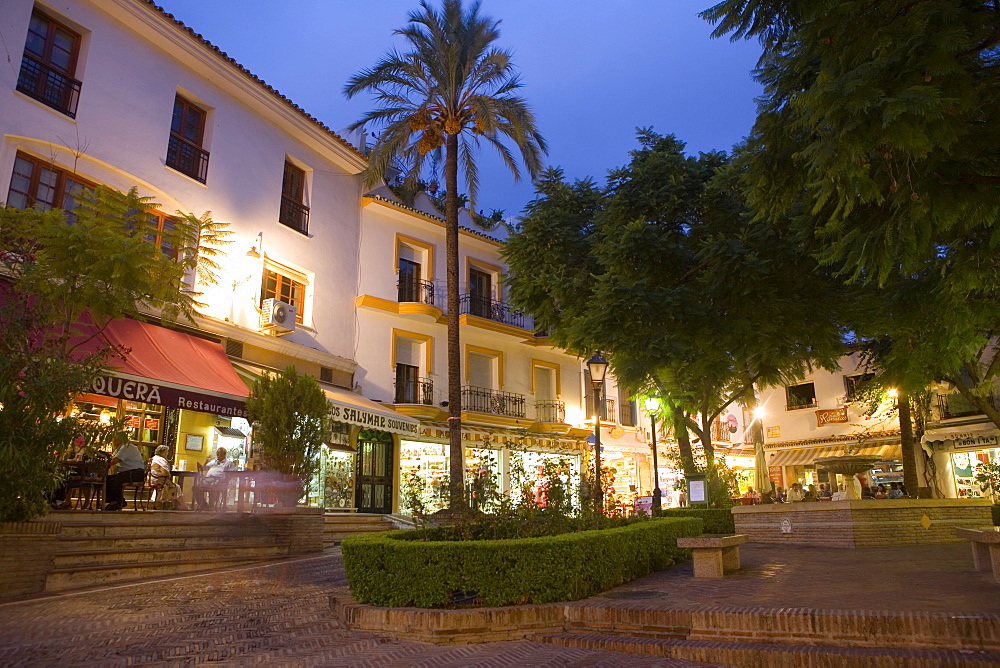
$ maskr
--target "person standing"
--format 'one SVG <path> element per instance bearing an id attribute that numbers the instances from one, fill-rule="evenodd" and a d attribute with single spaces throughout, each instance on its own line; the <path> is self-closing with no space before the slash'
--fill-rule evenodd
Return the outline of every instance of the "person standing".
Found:
<path id="1" fill-rule="evenodd" d="M 114 474 L 107 477 L 106 484 L 106 497 L 108 502 L 103 510 L 110 511 L 118 511 L 122 509 L 125 503 L 123 493 L 123 486 L 128 483 L 141 482 L 146 474 L 145 467 L 145 462 L 137 447 L 130 441 L 125 441 L 112 456 L 111 465 L 117 465 L 118 471 Z"/>

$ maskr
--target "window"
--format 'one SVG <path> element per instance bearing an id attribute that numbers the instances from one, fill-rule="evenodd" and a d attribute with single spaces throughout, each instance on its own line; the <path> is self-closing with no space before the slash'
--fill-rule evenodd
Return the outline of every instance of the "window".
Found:
<path id="1" fill-rule="evenodd" d="M 469 274 L 469 313 L 473 315 L 485 318 L 492 318 L 492 287 L 491 274 L 472 268 Z"/>
<path id="2" fill-rule="evenodd" d="M 814 383 L 805 383 L 786 387 L 787 409 L 790 410 L 809 408 L 815 406 L 817 402 L 816 397 Z"/>
<path id="3" fill-rule="evenodd" d="M 432 361 L 433 338 L 428 335 L 401 330 L 393 329 L 392 361 L 395 368 L 395 403 L 402 403 L 432 405 L 434 402 L 432 381 L 427 377 Z"/>
<path id="4" fill-rule="evenodd" d="M 435 287 L 431 279 L 434 247 L 424 242 L 397 234 L 396 245 L 397 301 L 402 302 L 414 302 L 435 305 Z"/>
<path id="5" fill-rule="evenodd" d="M 177 223 L 177 219 L 158 211 L 150 211 L 149 214 L 154 221 L 155 231 L 151 229 L 145 236 L 145 240 L 155 243 L 167 257 L 177 259 L 179 254 L 174 245 L 175 237 L 173 233 L 176 228 Z"/>
<path id="6" fill-rule="evenodd" d="M 14 167 L 10 186 L 6 202 L 9 207 L 22 208 L 36 207 L 45 210 L 59 208 L 71 211 L 77 207 L 74 196 L 84 188 L 92 186 L 73 175 L 52 165 L 19 153 L 15 159 Z"/>
<path id="7" fill-rule="evenodd" d="M 17 84 L 17 90 L 70 117 L 75 118 L 81 83 L 74 78 L 80 43 L 80 35 L 46 15 L 36 10 L 31 17 L 23 58 Z"/>
<path id="8" fill-rule="evenodd" d="M 209 153 L 202 149 L 207 112 L 177 94 L 175 98 L 166 162 L 168 166 L 202 183 L 206 182 Z"/>
<path id="9" fill-rule="evenodd" d="M 875 373 L 867 373 L 844 377 L 845 393 L 847 401 L 857 401 L 859 398 L 859 391 L 865 388 L 863 387 L 875 378 Z"/>
<path id="10" fill-rule="evenodd" d="M 282 182 L 282 194 L 279 215 L 279 222 L 291 228 L 304 234 L 308 234 L 308 224 L 309 208 L 304 204 L 305 182 L 305 172 L 286 160 L 284 167 L 284 172 Z"/>
<path id="11" fill-rule="evenodd" d="M 272 298 L 293 306 L 296 311 L 296 321 L 299 325 L 304 323 L 305 292 L 306 286 L 305 281 L 300 281 L 271 267 L 264 269 L 261 296 L 261 301 Z"/>

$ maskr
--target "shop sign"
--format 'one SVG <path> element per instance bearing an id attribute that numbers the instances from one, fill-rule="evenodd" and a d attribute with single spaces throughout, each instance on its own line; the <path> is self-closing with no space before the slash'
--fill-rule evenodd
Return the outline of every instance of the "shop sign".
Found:
<path id="1" fill-rule="evenodd" d="M 776 486 L 784 486 L 783 474 L 781 466 L 768 466 L 768 476 L 772 483 Z"/>
<path id="2" fill-rule="evenodd" d="M 139 428 L 141 423 L 141 417 L 134 415 L 126 416 L 125 423 L 125 428 Z"/>
<path id="3" fill-rule="evenodd" d="M 957 434 L 953 436 L 955 449 L 978 449 L 997 448 L 1000 440 L 996 434 L 988 434 L 990 433 L 975 435 L 973 432 L 968 434 Z"/>
<path id="4" fill-rule="evenodd" d="M 775 439 L 776 438 L 780 438 L 780 426 L 772 426 L 766 428 L 766 434 L 767 438 Z"/>
<path id="5" fill-rule="evenodd" d="M 402 434 L 415 436 L 419 435 L 418 425 L 409 421 L 396 419 L 387 416 L 353 407 L 349 407 L 331 402 L 331 415 L 334 420 L 354 425 Z"/>
<path id="6" fill-rule="evenodd" d="M 822 426 L 835 423 L 848 423 L 848 417 L 847 406 L 841 408 L 818 410 L 816 412 L 817 426 Z"/>
<path id="7" fill-rule="evenodd" d="M 146 418 L 144 422 L 144 429 L 154 431 L 159 430 L 159 426 L 160 420 L 157 418 Z"/>
<path id="8" fill-rule="evenodd" d="M 112 376 L 99 376 L 93 382 L 89 391 L 95 394 L 122 399 L 231 417 L 246 417 L 246 408 L 242 401 L 201 393 L 192 388 L 178 388 L 157 384 L 149 379 L 140 381 Z"/>

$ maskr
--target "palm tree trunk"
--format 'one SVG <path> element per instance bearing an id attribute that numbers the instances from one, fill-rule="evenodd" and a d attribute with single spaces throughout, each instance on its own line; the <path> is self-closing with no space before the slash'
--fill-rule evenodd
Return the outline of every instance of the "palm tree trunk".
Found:
<path id="1" fill-rule="evenodd" d="M 449 471 L 450 507 L 452 512 L 463 510 L 465 506 L 464 485 L 464 457 L 461 424 L 461 359 L 459 317 L 460 304 L 459 289 L 460 283 L 457 178 L 458 164 L 458 135 L 448 134 L 446 138 L 445 182 L 446 192 L 445 218 L 446 222 L 447 294 L 448 317 L 447 353 L 449 426 Z"/>

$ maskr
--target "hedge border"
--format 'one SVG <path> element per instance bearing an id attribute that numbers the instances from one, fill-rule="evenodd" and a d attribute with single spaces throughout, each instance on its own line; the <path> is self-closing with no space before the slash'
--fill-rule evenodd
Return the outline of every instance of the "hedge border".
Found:
<path id="1" fill-rule="evenodd" d="M 619 528 L 578 532 L 538 538 L 472 541 L 413 541 L 418 532 L 411 530 L 387 532 L 344 538 L 341 548 L 351 593 L 358 602 L 378 606 L 435 608 L 455 605 L 453 594 L 475 595 L 475 602 L 488 607 L 579 600 L 690 558 L 690 551 L 676 547 L 676 538 L 701 536 L 703 522 L 694 516 L 651 520 Z"/>
<path id="2" fill-rule="evenodd" d="M 736 532 L 733 512 L 728 508 L 664 508 L 661 512 L 662 517 L 696 517 L 702 519 L 704 526 L 704 533 L 713 534 L 731 534 Z"/>

